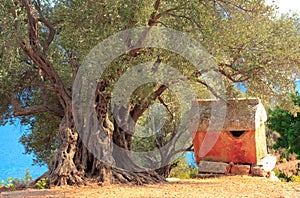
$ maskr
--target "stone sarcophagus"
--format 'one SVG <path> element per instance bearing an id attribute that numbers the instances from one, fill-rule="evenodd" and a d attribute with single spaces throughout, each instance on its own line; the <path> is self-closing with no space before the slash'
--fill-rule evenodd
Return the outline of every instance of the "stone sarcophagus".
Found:
<path id="1" fill-rule="evenodd" d="M 265 110 L 259 99 L 253 98 L 255 99 L 231 99 L 224 101 L 222 106 L 218 107 L 220 100 L 201 100 L 193 102 L 194 114 L 198 115 L 198 121 L 193 133 L 193 141 L 195 158 L 198 164 L 200 160 L 221 162 L 230 162 L 244 164 L 254 164 L 267 155 L 265 128 L 265 122 L 267 118 Z M 222 114 L 219 119 L 214 118 L 220 114 Z"/>

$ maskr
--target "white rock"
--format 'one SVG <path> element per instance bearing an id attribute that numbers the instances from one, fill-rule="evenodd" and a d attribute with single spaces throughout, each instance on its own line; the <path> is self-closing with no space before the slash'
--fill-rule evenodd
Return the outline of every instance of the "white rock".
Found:
<path id="1" fill-rule="evenodd" d="M 268 179 L 271 181 L 281 182 L 281 180 L 276 176 L 274 171 L 271 171 Z"/>
<path id="2" fill-rule="evenodd" d="M 165 179 L 169 182 L 176 182 L 181 180 L 178 178 L 167 178 Z"/>
<path id="3" fill-rule="evenodd" d="M 276 162 L 276 157 L 274 156 L 268 155 L 262 159 L 256 164 L 257 166 L 262 168 L 263 170 L 267 172 L 271 171 L 275 168 Z"/>

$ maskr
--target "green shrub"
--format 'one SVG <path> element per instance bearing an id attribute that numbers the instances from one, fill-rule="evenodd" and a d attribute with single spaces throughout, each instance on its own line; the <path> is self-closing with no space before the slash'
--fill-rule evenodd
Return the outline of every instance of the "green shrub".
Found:
<path id="1" fill-rule="evenodd" d="M 293 175 L 289 177 L 290 176 L 288 176 L 280 170 L 276 169 L 274 171 L 276 176 L 283 182 L 300 182 L 300 163 L 298 163 L 298 169 L 297 167 L 296 171 L 293 171 Z"/>
<path id="2" fill-rule="evenodd" d="M 286 158 L 282 158 L 282 163 L 287 163 L 287 159 Z"/>
<path id="3" fill-rule="evenodd" d="M 275 144 L 274 145 L 274 149 L 284 149 L 286 150 L 282 150 L 280 158 L 285 158 L 288 160 L 290 159 L 289 154 L 295 153 L 296 154 L 300 156 L 300 137 L 299 139 L 300 133 L 300 112 L 293 114 L 285 109 L 278 106 L 274 110 L 270 110 L 270 115 L 267 122 L 267 125 L 269 129 L 273 130 L 278 132 L 280 136 L 277 139 Z M 290 94 L 290 97 L 293 101 L 295 106 L 300 107 L 300 94 L 296 93 L 298 94 Z"/>
<path id="4" fill-rule="evenodd" d="M 4 186 L 5 185 L 5 181 L 3 179 L 0 183 L 0 188 Z"/>
<path id="5" fill-rule="evenodd" d="M 43 178 L 41 179 L 36 183 L 36 187 L 39 189 L 45 189 L 49 188 L 48 181 L 48 179 L 47 178 Z"/>
<path id="6" fill-rule="evenodd" d="M 12 191 L 16 190 L 16 187 L 14 183 L 13 185 L 13 179 L 10 177 L 8 177 L 7 181 L 5 186 L 10 190 Z"/>
<path id="7" fill-rule="evenodd" d="M 170 177 L 174 177 L 183 179 L 187 179 L 194 178 L 198 173 L 198 169 L 193 166 L 189 165 L 186 161 L 184 157 L 181 157 L 178 162 L 176 167 L 172 169 L 170 173 Z"/>
<path id="8" fill-rule="evenodd" d="M 10 177 L 8 177 L 6 181 L 4 180 L 3 179 L 0 183 L 0 187 L 5 187 L 9 189 L 10 190 L 15 190 L 16 188 L 16 187 L 13 182 L 13 179 Z"/>
<path id="9" fill-rule="evenodd" d="M 32 180 L 32 177 L 31 176 L 28 168 L 26 168 L 26 170 L 25 177 L 23 178 L 17 178 L 13 179 L 12 177 L 8 177 L 6 181 L 4 180 L 3 179 L 0 183 L 0 188 L 5 186 L 7 188 L 12 191 L 16 190 L 16 186 L 17 187 L 14 183 L 14 181 L 18 181 L 19 183 L 28 184 L 26 183 Z"/>
<path id="10" fill-rule="evenodd" d="M 26 183 L 32 180 L 32 175 L 31 177 L 30 172 L 28 168 L 26 168 L 26 174 L 25 172 L 24 182 Z"/>
<path id="11" fill-rule="evenodd" d="M 291 177 L 291 182 L 300 182 L 300 176 L 294 175 Z"/>

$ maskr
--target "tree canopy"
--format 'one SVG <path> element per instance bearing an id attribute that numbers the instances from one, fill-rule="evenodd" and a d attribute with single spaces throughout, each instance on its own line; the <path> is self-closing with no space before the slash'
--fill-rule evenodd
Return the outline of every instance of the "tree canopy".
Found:
<path id="1" fill-rule="evenodd" d="M 113 180 L 121 182 L 132 181 L 138 183 L 149 181 L 145 175 L 125 172 L 100 162 L 83 145 L 74 123 L 72 104 L 72 86 L 78 70 L 85 58 L 96 45 L 113 34 L 139 27 L 145 27 L 145 35 L 156 27 L 165 27 L 184 32 L 202 45 L 213 58 L 216 67 L 212 70 L 221 76 L 225 94 L 228 98 L 241 96 L 241 92 L 236 89 L 235 83 L 241 83 L 248 89 L 245 96 L 260 97 L 264 103 L 270 106 L 276 103 L 284 104 L 284 108 L 294 113 L 298 110 L 287 93 L 294 92 L 294 74 L 299 74 L 300 52 L 300 45 L 298 16 L 275 15 L 275 6 L 266 6 L 263 0 L 244 1 L 240 0 L 227 1 L 219 0 L 212 1 L 208 0 L 193 1 L 173 0 L 165 1 L 155 0 L 117 1 L 97 0 L 19 0 L 11 1 L 1 0 L 0 23 L 0 123 L 4 125 L 16 117 L 20 117 L 23 124 L 30 125 L 31 130 L 20 140 L 25 146 L 27 152 L 32 152 L 36 155 L 38 163 L 49 163 L 49 179 L 51 184 L 58 185 L 82 183 L 82 178 L 97 175 L 102 182 L 109 182 Z M 162 69 L 167 65 L 179 71 L 193 88 L 198 98 L 221 97 L 205 80 L 205 70 L 199 71 L 185 58 L 165 49 L 136 47 L 113 60 L 99 79 L 95 100 L 98 118 L 102 131 L 107 136 L 105 149 L 96 151 L 104 158 L 124 169 L 136 165 L 130 163 L 124 164 L 114 154 L 110 155 L 112 143 L 126 150 L 144 150 L 139 137 L 135 135 L 134 126 L 126 127 L 130 132 L 121 127 L 119 120 L 128 125 L 130 116 L 135 122 L 146 126 L 148 109 L 156 103 L 166 110 L 164 127 L 148 139 L 151 145 L 146 145 L 147 149 L 159 148 L 175 137 L 179 118 L 175 116 L 186 110 L 179 105 L 178 100 L 167 86 L 156 83 L 148 83 L 141 86 L 132 93 L 127 110 L 120 108 L 115 110 L 119 112 L 117 118 L 112 116 L 110 101 L 113 88 L 121 77 L 137 65 L 147 62 L 153 62 L 152 75 L 160 76 L 157 68 Z M 154 182 L 158 180 L 154 173 L 148 172 Z M 128 46 L 137 44 L 127 41 Z M 138 40 L 143 41 L 142 37 Z"/>

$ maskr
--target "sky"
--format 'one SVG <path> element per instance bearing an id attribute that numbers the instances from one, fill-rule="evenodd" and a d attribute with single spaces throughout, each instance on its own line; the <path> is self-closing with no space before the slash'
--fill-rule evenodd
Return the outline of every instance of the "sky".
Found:
<path id="1" fill-rule="evenodd" d="M 268 5 L 272 4 L 273 1 L 274 1 L 277 6 L 279 7 L 279 11 L 282 13 L 286 13 L 291 11 L 294 12 L 298 12 L 296 13 L 300 14 L 300 0 L 271 0 L 266 0 L 266 2 Z"/>

